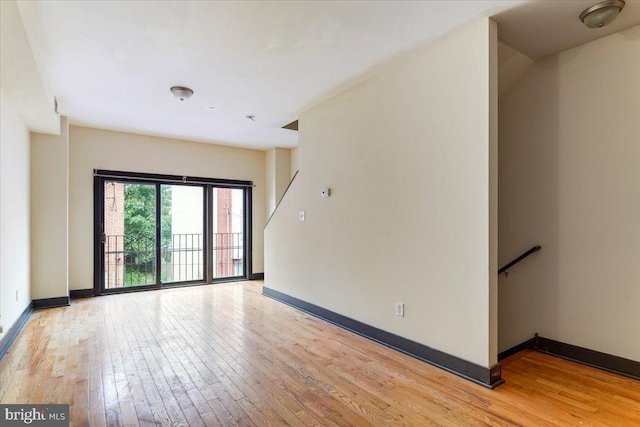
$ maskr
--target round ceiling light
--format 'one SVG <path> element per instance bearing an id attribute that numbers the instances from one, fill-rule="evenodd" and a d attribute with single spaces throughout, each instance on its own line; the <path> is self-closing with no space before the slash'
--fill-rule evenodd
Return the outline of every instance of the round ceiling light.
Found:
<path id="1" fill-rule="evenodd" d="M 173 94 L 175 98 L 179 99 L 180 101 L 184 101 L 190 99 L 194 92 L 192 89 L 185 87 L 179 86 L 175 86 L 170 88 L 171 93 Z"/>
<path id="2" fill-rule="evenodd" d="M 609 24 L 614 21 L 620 12 L 625 7 L 625 2 L 622 0 L 607 0 L 592 6 L 584 10 L 580 15 L 579 19 L 589 28 L 600 28 Z"/>

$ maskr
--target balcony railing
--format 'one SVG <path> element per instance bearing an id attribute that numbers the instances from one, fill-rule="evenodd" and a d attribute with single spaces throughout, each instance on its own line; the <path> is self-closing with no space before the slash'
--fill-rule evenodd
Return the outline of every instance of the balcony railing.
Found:
<path id="1" fill-rule="evenodd" d="M 105 240 L 105 288 L 112 288 L 149 285 L 156 284 L 156 261 L 155 236 L 141 235 L 106 235 Z M 162 240 L 160 254 L 160 278 L 162 283 L 204 280 L 204 241 L 202 234 L 174 234 Z M 244 272 L 243 254 L 244 250 L 243 233 L 213 233 L 213 278 L 242 276 Z"/>
<path id="2" fill-rule="evenodd" d="M 244 275 L 244 269 L 243 256 L 244 250 L 243 233 L 213 233 L 213 278 L 235 277 Z"/>
<path id="3" fill-rule="evenodd" d="M 187 281 L 200 280 L 204 280 L 204 257 L 203 238 L 202 234 L 173 234 L 170 239 L 162 242 L 161 251 L 161 280 L 163 283 Z"/>
<path id="4" fill-rule="evenodd" d="M 144 235 L 107 235 L 105 238 L 105 288 L 115 288 L 132 286 L 151 285 L 156 283 L 155 274 L 156 265 L 155 260 L 155 238 Z"/>

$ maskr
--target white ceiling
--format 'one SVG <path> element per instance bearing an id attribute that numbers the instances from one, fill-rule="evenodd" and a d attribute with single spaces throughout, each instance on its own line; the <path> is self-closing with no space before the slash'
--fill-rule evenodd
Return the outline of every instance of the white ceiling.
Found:
<path id="1" fill-rule="evenodd" d="M 518 27 L 528 12 L 543 13 L 549 3 L 571 3 L 581 10 L 583 1 L 537 2 L 532 10 L 526 1 L 457 1 L 441 1 L 56 1 L 18 2 L 18 8 L 38 66 L 59 101 L 61 113 L 68 116 L 71 124 L 254 148 L 289 147 L 297 145 L 297 133 L 280 127 L 296 119 L 301 111 L 337 92 L 378 66 L 441 35 L 450 29 L 481 16 L 497 16 L 500 26 L 509 30 L 506 42 L 520 51 L 540 37 L 535 26 L 526 20 L 523 30 L 529 35 L 519 38 Z M 557 27 L 552 42 L 542 47 L 543 54 L 565 49 L 575 42 L 575 37 L 562 45 L 563 21 L 553 20 Z M 196 93 L 188 102 L 175 101 L 168 89 L 175 85 L 189 86 Z M 256 121 L 246 120 L 245 115 L 256 115 Z"/>
<path id="2" fill-rule="evenodd" d="M 633 26 L 640 24 L 640 0 L 626 0 L 626 5 L 615 21 L 604 27 L 596 29 L 589 29 L 579 20 L 579 16 L 582 11 L 603 0 L 549 0 L 543 1 L 528 2 L 502 12 L 492 17 L 499 23 L 499 38 L 504 42 L 521 53 L 535 60 L 551 55 L 624 30 Z"/>
<path id="3" fill-rule="evenodd" d="M 44 70 L 59 101 L 61 113 L 68 116 L 71 124 L 257 148 L 297 145 L 297 132 L 279 128 L 296 119 L 301 110 L 328 95 L 337 87 L 399 52 L 410 48 L 480 15 L 496 13 L 519 2 L 470 0 L 425 2 L 415 1 L 341 1 L 216 2 L 212 1 L 140 1 L 120 2 L 98 1 L 47 1 L 18 3 L 26 30 L 32 41 L 34 54 L 41 53 Z M 188 86 L 196 92 L 190 101 L 181 103 L 172 97 L 169 88 L 175 85 Z M 257 116 L 255 123 L 245 118 L 249 114 Z M 204 108 L 211 105 L 216 108 L 213 112 Z"/>

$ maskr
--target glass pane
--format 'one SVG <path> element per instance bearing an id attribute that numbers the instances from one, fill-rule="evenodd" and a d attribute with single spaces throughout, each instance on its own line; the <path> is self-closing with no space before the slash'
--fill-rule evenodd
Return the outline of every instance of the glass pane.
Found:
<path id="1" fill-rule="evenodd" d="M 204 188 L 200 187 L 180 185 L 161 185 L 161 283 L 201 280 L 204 280 L 203 207 Z"/>
<path id="2" fill-rule="evenodd" d="M 156 203 L 156 185 L 127 183 L 115 181 L 106 181 L 104 191 L 104 247 L 105 253 L 104 260 L 105 288 L 109 289 L 133 286 L 151 285 L 156 283 L 156 259 L 155 255 L 156 237 L 155 229 Z"/>
<path id="3" fill-rule="evenodd" d="M 244 189 L 213 188 L 213 233 L 212 237 L 213 247 L 213 278 L 232 277 L 240 277 L 245 275 L 244 268 Z"/>

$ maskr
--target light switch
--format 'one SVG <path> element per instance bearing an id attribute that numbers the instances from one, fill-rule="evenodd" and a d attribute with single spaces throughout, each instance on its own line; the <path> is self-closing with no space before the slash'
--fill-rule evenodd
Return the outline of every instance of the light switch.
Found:
<path id="1" fill-rule="evenodd" d="M 328 188 L 323 188 L 321 191 L 321 196 L 322 198 L 326 198 L 330 196 L 330 189 Z"/>
<path id="2" fill-rule="evenodd" d="M 305 211 L 299 211 L 299 221 L 305 221 L 306 217 L 306 215 Z"/>

